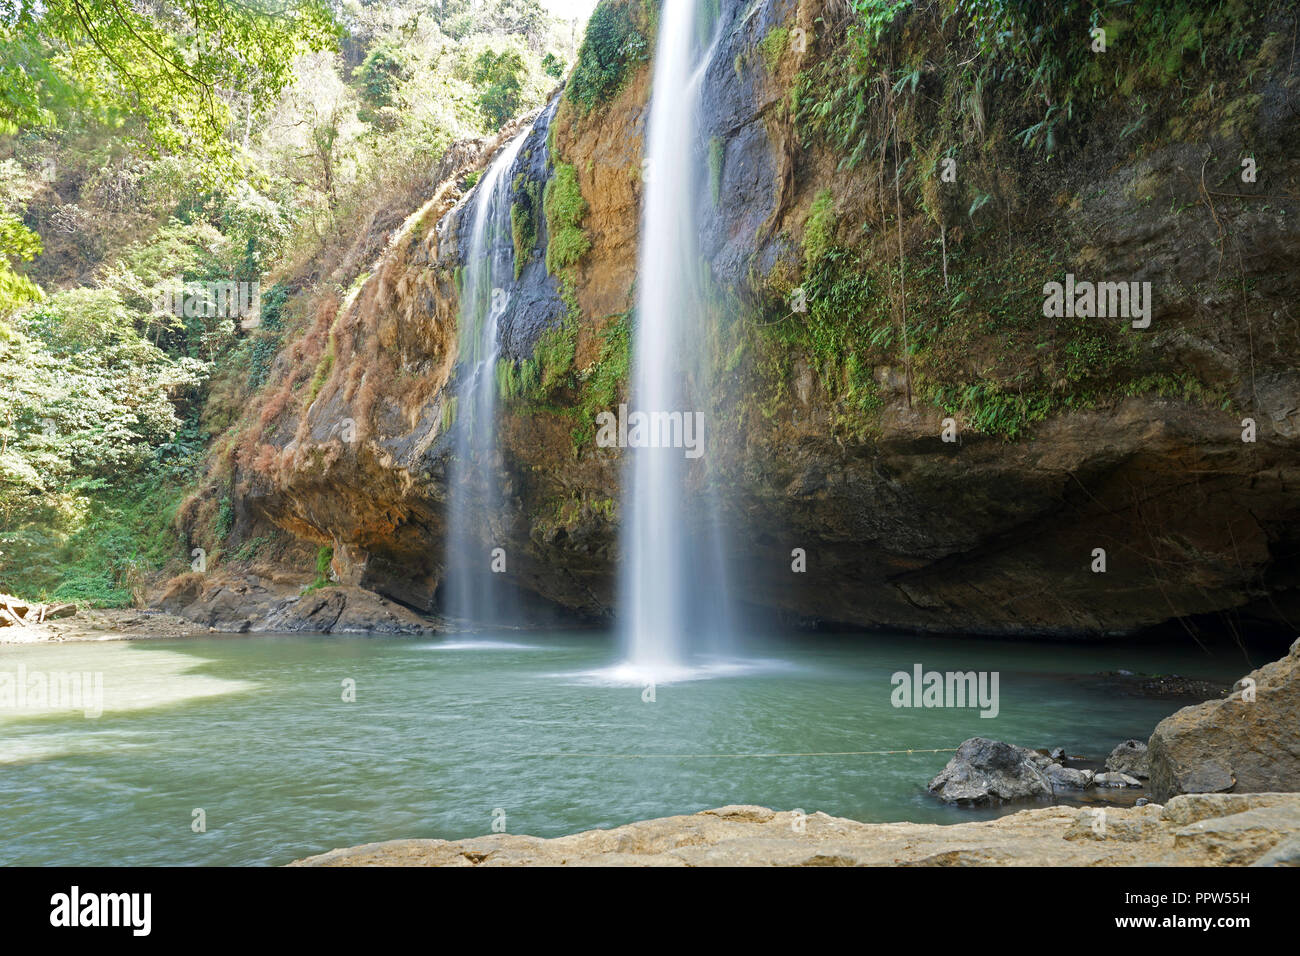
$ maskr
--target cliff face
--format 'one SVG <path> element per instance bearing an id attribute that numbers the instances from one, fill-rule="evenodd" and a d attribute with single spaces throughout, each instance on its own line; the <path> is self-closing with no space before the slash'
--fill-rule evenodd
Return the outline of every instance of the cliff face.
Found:
<path id="1" fill-rule="evenodd" d="M 705 80 L 701 251 L 718 310 L 700 338 L 716 369 L 707 468 L 720 487 L 737 590 L 746 603 L 799 620 L 975 633 L 1090 634 L 1126 632 L 1179 618 L 1230 610 L 1272 621 L 1296 612 L 1300 540 L 1300 332 L 1294 302 L 1300 286 L 1296 65 L 1266 43 L 1252 65 L 1249 95 L 1169 112 L 1134 138 L 1125 131 L 1148 107 L 1121 103 L 1044 155 L 1016 145 L 1021 107 L 1007 94 L 964 86 L 955 66 L 926 56 L 954 40 L 917 13 L 888 36 L 890 82 L 865 89 L 861 159 L 849 162 L 808 103 L 828 90 L 852 36 L 837 9 L 814 0 L 723 1 L 718 45 Z M 616 596 L 620 456 L 592 442 L 591 416 L 625 397 L 628 329 L 634 300 L 643 136 L 651 65 L 633 61 L 614 96 L 587 110 L 565 95 L 542 112 L 512 174 L 520 275 L 503 331 L 504 354 L 527 382 L 505 390 L 500 477 L 510 506 L 484 534 L 484 548 L 506 547 L 513 579 L 542 605 L 597 619 L 611 614 Z M 466 180 L 518 126 L 493 144 L 456 151 L 443 188 L 404 228 L 332 327 L 333 364 L 314 402 L 267 432 L 259 470 L 246 472 L 241 513 L 333 547 L 339 579 L 432 610 L 441 576 L 456 343 L 456 273 L 473 194 Z M 1094 281 L 1152 282 L 1151 326 L 1138 330 L 1122 319 L 1045 319 L 1042 286 L 1069 273 Z M 563 167 L 577 185 L 579 215 L 551 215 L 548 193 Z M 587 248 L 547 267 L 550 228 L 580 229 Z M 946 153 L 959 160 L 953 193 L 939 192 L 937 166 Z M 1239 157 L 1252 156 L 1267 176 L 1243 186 Z M 632 6 L 639 29 L 653 37 L 654 9 Z M 792 550 L 805 551 L 807 571 L 792 571 Z M 1243 441 L 1243 419 L 1254 420 L 1254 441 Z M 892 78 L 912 63 L 911 87 Z"/>

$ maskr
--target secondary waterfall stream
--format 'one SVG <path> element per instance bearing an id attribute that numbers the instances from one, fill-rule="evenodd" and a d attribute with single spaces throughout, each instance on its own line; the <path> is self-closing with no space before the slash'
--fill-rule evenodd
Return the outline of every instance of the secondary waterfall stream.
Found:
<path id="1" fill-rule="evenodd" d="M 631 407 L 653 416 L 704 414 L 704 458 L 710 447 L 703 357 L 708 317 L 698 277 L 698 204 L 706 168 L 697 132 L 701 80 L 712 54 L 712 45 L 698 42 L 697 0 L 665 0 L 655 56 L 646 144 L 631 395 Z M 631 461 L 625 481 L 621 603 L 627 671 L 636 680 L 661 681 L 686 676 L 698 654 L 717 650 L 728 605 L 724 572 L 709 528 L 691 528 L 702 512 L 700 483 L 681 447 L 641 447 L 629 450 Z"/>
<path id="2" fill-rule="evenodd" d="M 508 306 L 515 273 L 510 220 L 510 173 L 531 126 L 503 147 L 481 177 L 472 196 L 472 216 L 461 278 L 458 359 L 460 383 L 455 406 L 454 457 L 451 465 L 446 563 L 447 589 L 443 607 L 451 617 L 476 624 L 509 620 L 509 606 L 491 566 L 492 552 L 482 533 L 502 520 L 503 502 L 498 476 L 497 398 L 495 372 L 500 350 L 499 323 Z"/>

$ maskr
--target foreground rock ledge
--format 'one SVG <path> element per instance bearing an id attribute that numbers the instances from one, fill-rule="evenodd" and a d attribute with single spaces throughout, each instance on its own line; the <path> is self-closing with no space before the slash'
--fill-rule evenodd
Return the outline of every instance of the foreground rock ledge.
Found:
<path id="1" fill-rule="evenodd" d="M 855 865 L 1067 865 L 1071 866 L 1176 865 L 1300 865 L 1300 794 L 1181 794 L 1162 806 L 1084 809 L 1056 807 L 1021 811 L 996 820 L 949 825 L 868 824 L 818 813 L 802 818 L 803 833 L 796 830 L 800 815 L 753 806 L 733 806 L 549 839 L 500 833 L 461 841 L 399 840 L 335 850 L 289 864 L 295 866 L 632 865 L 636 866 Z"/>

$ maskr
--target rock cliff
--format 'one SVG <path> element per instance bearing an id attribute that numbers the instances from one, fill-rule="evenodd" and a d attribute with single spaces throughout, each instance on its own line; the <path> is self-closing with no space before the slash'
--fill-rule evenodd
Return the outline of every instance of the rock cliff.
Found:
<path id="1" fill-rule="evenodd" d="M 1147 80 L 1137 96 L 1108 100 L 1044 151 L 1023 144 L 1024 92 L 1014 80 L 986 89 L 958 58 L 969 38 L 963 27 L 913 12 L 879 38 L 876 63 L 865 66 L 845 9 L 822 0 L 722 0 L 702 113 L 702 274 L 716 294 L 717 315 L 701 317 L 700 343 L 716 369 L 705 477 L 718 483 L 740 599 L 783 620 L 937 632 L 1103 636 L 1230 611 L 1251 624 L 1276 624 L 1299 612 L 1300 346 L 1299 66 L 1276 38 L 1285 24 L 1254 20 L 1249 53 L 1187 60 L 1182 104 L 1173 83 Z M 536 120 L 511 179 L 518 286 L 504 327 L 502 484 L 509 507 L 482 531 L 484 547 L 506 547 L 515 584 L 542 609 L 589 620 L 609 618 L 616 604 L 620 455 L 593 442 L 592 416 L 625 398 L 628 343 L 636 276 L 637 230 L 651 51 L 628 58 L 617 90 L 589 106 L 568 90 L 490 143 L 466 144 L 449 154 L 441 189 L 397 233 L 370 276 L 328 322 L 332 361 L 313 399 L 269 417 L 255 453 L 237 463 L 239 528 L 267 521 L 309 542 L 333 545 L 336 577 L 427 612 L 439 606 L 450 429 L 455 428 L 457 277 L 474 176 L 504 141 Z M 1122 319 L 1044 318 L 1044 284 L 1075 274 L 1098 281 L 1151 282 L 1149 328 Z M 652 47 L 656 5 L 613 0 Z M 1241 182 L 1241 157 L 1258 163 L 1258 182 Z M 957 160 L 951 193 L 940 175 L 944 156 Z M 804 549 L 807 572 L 792 572 L 792 550 Z M 854 130 L 832 123 L 857 108 Z"/>

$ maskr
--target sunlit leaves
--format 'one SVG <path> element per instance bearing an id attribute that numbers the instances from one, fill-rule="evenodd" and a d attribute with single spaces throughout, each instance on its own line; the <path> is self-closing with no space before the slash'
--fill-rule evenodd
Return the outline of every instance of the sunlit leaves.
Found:
<path id="1" fill-rule="evenodd" d="M 139 5 L 112 0 L 5 0 L 0 5 L 0 46 L 6 54 L 0 73 L 0 122 L 11 127 L 53 127 L 60 108 L 92 109 L 110 126 L 124 113 L 139 117 L 148 133 L 147 145 L 157 151 L 198 154 L 208 160 L 214 174 L 228 173 L 236 113 L 249 114 L 267 106 L 291 78 L 295 58 L 301 51 L 323 49 L 335 41 L 338 29 L 327 0 L 186 0 L 175 6 L 151 6 L 143 13 Z"/>

